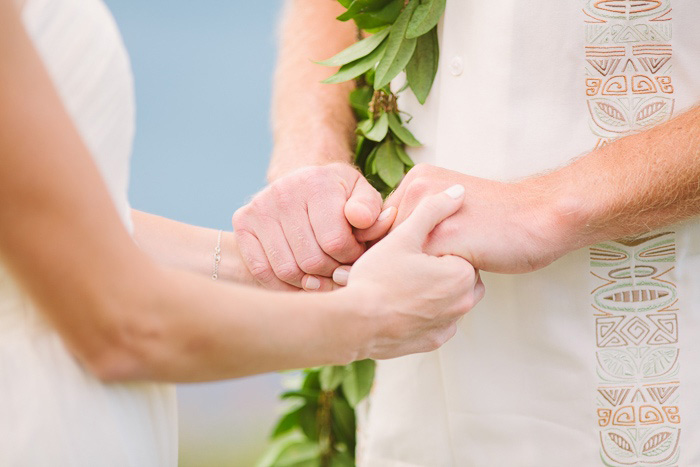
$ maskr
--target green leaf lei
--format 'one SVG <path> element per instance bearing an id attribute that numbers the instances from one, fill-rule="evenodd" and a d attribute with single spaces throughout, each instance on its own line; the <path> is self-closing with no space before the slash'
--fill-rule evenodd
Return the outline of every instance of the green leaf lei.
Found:
<path id="1" fill-rule="evenodd" d="M 343 21 L 354 20 L 358 29 L 358 38 L 362 37 L 362 31 L 372 34 L 319 64 L 329 66 L 340 66 L 339 71 L 323 81 L 332 84 L 355 79 L 356 86 L 348 98 L 357 118 L 355 163 L 374 187 L 385 196 L 395 189 L 405 174 L 414 166 L 404 147 L 417 147 L 422 145 L 406 127 L 402 112 L 398 110 L 396 94 L 391 90 L 390 83 L 400 72 L 406 72 L 407 83 L 398 93 L 409 87 L 422 105 L 426 100 L 437 72 L 439 53 L 437 24 L 445 9 L 446 0 L 338 0 L 347 10 L 336 19 Z M 283 393 L 281 398 L 293 402 L 273 429 L 271 445 L 259 463 L 259 467 L 339 467 L 355 465 L 356 422 L 354 409 L 369 393 L 374 379 L 375 361 L 363 360 L 344 366 L 331 366 L 303 370 L 303 383 L 299 389 Z"/>

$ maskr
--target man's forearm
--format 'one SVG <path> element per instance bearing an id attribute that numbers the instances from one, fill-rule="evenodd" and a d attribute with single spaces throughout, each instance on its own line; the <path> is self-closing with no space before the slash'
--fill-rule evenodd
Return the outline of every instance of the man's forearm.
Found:
<path id="1" fill-rule="evenodd" d="M 332 68 L 321 66 L 313 62 L 328 58 L 352 44 L 355 39 L 355 30 L 353 21 L 343 23 L 334 19 L 345 10 L 335 0 L 288 0 L 281 30 L 279 59 L 275 76 L 272 112 L 274 148 L 267 178 L 272 181 L 300 167 L 340 161 L 350 162 L 352 153 L 352 134 L 354 127 L 354 118 L 348 102 L 348 94 L 354 83 L 324 84 L 320 82 L 334 72 Z"/>
<path id="2" fill-rule="evenodd" d="M 139 247 L 161 265 L 188 271 L 209 277 L 213 274 L 213 256 L 217 241 L 218 231 L 194 226 L 140 211 L 132 210 L 132 216 L 134 223 L 134 238 Z M 258 285 L 244 264 L 237 247 L 233 232 L 223 232 L 221 242 L 221 259 L 218 266 L 218 275 L 220 279 L 251 285 Z"/>
<path id="3" fill-rule="evenodd" d="M 590 154 L 555 172 L 531 180 L 555 195 L 559 221 L 569 229 L 569 250 L 601 241 L 638 234 L 687 219 L 700 213 L 700 107 L 696 107 L 668 122 L 641 133 L 623 138 Z"/>

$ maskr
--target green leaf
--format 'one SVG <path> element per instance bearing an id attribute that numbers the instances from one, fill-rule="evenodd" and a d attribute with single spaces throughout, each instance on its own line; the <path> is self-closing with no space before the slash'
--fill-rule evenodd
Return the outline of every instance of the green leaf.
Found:
<path id="1" fill-rule="evenodd" d="M 318 467 L 320 464 L 320 447 L 317 443 L 310 441 L 297 441 L 290 444 L 281 452 L 276 460 L 272 464 L 273 467 Z"/>
<path id="2" fill-rule="evenodd" d="M 330 467 L 355 467 L 355 462 L 353 458 L 347 453 L 343 452 L 339 452 L 334 454 L 332 458 L 331 457 Z"/>
<path id="3" fill-rule="evenodd" d="M 369 154 L 365 162 L 364 169 L 364 173 L 366 176 L 376 174 L 376 167 L 375 162 L 376 156 L 379 146 L 375 146 Z"/>
<path id="4" fill-rule="evenodd" d="M 307 369 L 303 371 L 306 375 L 301 389 L 307 391 L 312 391 L 320 396 L 320 386 L 319 377 L 320 369 Z"/>
<path id="5" fill-rule="evenodd" d="M 356 60 L 367 55 L 377 48 L 390 32 L 391 28 L 389 27 L 350 46 L 329 59 L 316 63 L 326 66 L 340 66 Z"/>
<path id="6" fill-rule="evenodd" d="M 375 162 L 376 167 L 376 171 L 382 181 L 390 188 L 395 188 L 404 176 L 404 165 L 399 158 L 396 152 L 396 144 L 392 141 L 385 141 L 378 151 Z"/>
<path id="7" fill-rule="evenodd" d="M 320 374 L 320 380 L 321 388 L 325 391 L 331 391 L 336 389 L 342 382 L 344 375 L 344 367 L 335 365 L 333 366 L 327 366 L 322 368 Z"/>
<path id="8" fill-rule="evenodd" d="M 348 8 L 353 2 L 353 0 L 338 0 L 338 1 L 343 7 Z"/>
<path id="9" fill-rule="evenodd" d="M 285 449 L 292 445 L 305 440 L 303 433 L 299 430 L 295 430 L 275 439 L 269 444 L 260 460 L 257 462 L 256 467 L 272 467 Z"/>
<path id="10" fill-rule="evenodd" d="M 368 118 L 359 122 L 357 125 L 357 129 L 361 134 L 365 135 L 371 131 L 374 125 L 374 121 L 372 119 Z"/>
<path id="11" fill-rule="evenodd" d="M 306 389 L 300 389 L 298 390 L 293 390 L 284 392 L 280 397 L 283 399 L 293 398 L 297 397 L 312 401 L 317 401 L 321 394 L 318 391 Z"/>
<path id="12" fill-rule="evenodd" d="M 348 10 L 336 18 L 337 20 L 346 21 L 353 18 L 358 14 L 368 11 L 378 10 L 384 7 L 393 0 L 354 0 L 348 6 L 344 5 Z"/>
<path id="13" fill-rule="evenodd" d="M 356 113 L 359 119 L 364 119 L 369 118 L 369 104 L 372 98 L 373 92 L 369 86 L 361 86 L 351 91 L 349 97 L 351 106 Z"/>
<path id="14" fill-rule="evenodd" d="M 406 38 L 416 38 L 428 32 L 436 26 L 444 12 L 446 4 L 446 0 L 425 0 L 421 5 L 417 7 L 409 23 L 406 33 Z"/>
<path id="15" fill-rule="evenodd" d="M 331 406 L 331 412 L 333 419 L 333 424 L 334 434 L 337 440 L 342 442 L 349 446 L 355 446 L 356 430 L 356 426 L 355 415 L 353 409 L 345 399 L 336 396 L 332 401 Z"/>
<path id="16" fill-rule="evenodd" d="M 317 415 L 318 411 L 318 405 L 314 403 L 308 403 L 299 409 L 299 425 L 304 433 L 309 439 L 318 440 L 319 436 L 319 431 Z"/>
<path id="17" fill-rule="evenodd" d="M 362 12 L 353 17 L 357 27 L 368 32 L 378 32 L 384 27 L 393 24 L 401 12 L 404 5 L 404 0 L 391 0 L 388 4 L 379 10 Z"/>
<path id="18" fill-rule="evenodd" d="M 391 31 L 387 39 L 387 44 L 386 51 L 383 55 L 377 67 L 374 85 L 374 89 L 380 89 L 386 85 L 405 68 L 411 58 L 416 46 L 416 39 L 407 39 L 404 37 L 409 20 L 413 12 L 418 4 L 418 0 L 409 0 L 409 2 L 394 23 Z"/>
<path id="19" fill-rule="evenodd" d="M 401 161 L 406 167 L 408 169 L 412 168 L 415 164 L 405 150 L 401 145 L 396 145 L 395 148 L 398 157 Z"/>
<path id="20" fill-rule="evenodd" d="M 407 128 L 403 126 L 402 122 L 397 114 L 393 112 L 389 114 L 388 121 L 389 127 L 394 135 L 402 142 L 407 145 L 411 147 L 419 147 L 422 145 Z"/>
<path id="21" fill-rule="evenodd" d="M 366 56 L 342 66 L 337 73 L 322 81 L 323 83 L 332 84 L 343 82 L 354 78 L 366 72 L 375 66 L 382 57 L 386 48 L 387 42 L 386 38 L 382 43 L 369 54 Z"/>
<path id="22" fill-rule="evenodd" d="M 439 60 L 439 47 L 437 33 L 437 29 L 433 28 L 429 33 L 421 36 L 417 40 L 416 50 L 406 68 L 407 81 L 420 104 L 424 104 L 431 89 L 437 72 Z"/>
<path id="23" fill-rule="evenodd" d="M 300 409 L 296 409 L 292 411 L 285 414 L 280 420 L 274 429 L 271 437 L 276 438 L 288 432 L 299 424 L 299 415 Z"/>
<path id="24" fill-rule="evenodd" d="M 354 362 L 346 367 L 346 374 L 342 384 L 343 393 L 346 397 L 349 404 L 353 408 L 370 393 L 373 382 L 376 362 L 368 359 Z M 379 147 L 377 154 L 377 167 L 381 178 L 382 170 L 379 161 L 383 153 L 391 152 L 395 160 L 399 162 L 401 174 L 403 176 L 403 165 L 393 155 L 393 151 L 390 150 L 391 142 L 386 142 Z M 389 150 L 385 149 L 381 148 L 389 148 Z"/>
<path id="25" fill-rule="evenodd" d="M 377 142 L 381 141 L 385 138 L 388 131 L 388 117 L 387 113 L 382 113 L 378 119 L 374 123 L 371 129 L 367 132 L 363 132 L 366 138 Z"/>

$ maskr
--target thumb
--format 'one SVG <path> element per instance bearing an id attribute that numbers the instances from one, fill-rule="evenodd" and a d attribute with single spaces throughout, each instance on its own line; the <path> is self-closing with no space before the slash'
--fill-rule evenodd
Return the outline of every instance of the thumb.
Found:
<path id="1" fill-rule="evenodd" d="M 345 205 L 344 211 L 347 221 L 354 227 L 360 229 L 364 229 L 368 228 L 374 224 L 381 211 L 383 201 L 379 192 L 373 187 L 369 183 L 365 178 L 358 173 L 357 179 L 354 186 L 351 194 Z"/>
<path id="2" fill-rule="evenodd" d="M 398 226 L 391 235 L 404 238 L 420 249 L 428 236 L 438 224 L 455 213 L 461 208 L 465 193 L 464 185 L 456 184 L 442 192 L 423 198 L 413 212 L 407 217 L 405 221 Z"/>

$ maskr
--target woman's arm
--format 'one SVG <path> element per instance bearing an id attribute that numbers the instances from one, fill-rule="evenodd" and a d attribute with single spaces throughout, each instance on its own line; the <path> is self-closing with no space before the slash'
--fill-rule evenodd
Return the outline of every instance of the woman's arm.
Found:
<path id="1" fill-rule="evenodd" d="M 436 258 L 422 254 L 420 246 L 428 233 L 419 238 L 415 232 L 426 232 L 458 208 L 464 195 L 431 197 L 404 228 L 368 252 L 347 288 L 325 294 L 276 293 L 217 282 L 186 272 L 166 269 L 156 264 L 136 246 L 122 224 L 96 167 L 54 89 L 50 79 L 23 28 L 13 0 L 0 0 L 0 259 L 58 331 L 73 354 L 90 370 L 105 380 L 146 379 L 176 381 L 196 381 L 228 378 L 278 369 L 346 362 L 357 358 L 388 357 L 435 348 L 454 332 L 455 321 L 479 299 L 484 290 L 466 261 L 452 257 Z"/>
<path id="2" fill-rule="evenodd" d="M 214 250 L 217 244 L 218 234 L 217 230 L 187 224 L 144 212 L 131 210 L 134 227 L 134 239 L 140 248 L 150 256 L 160 265 L 192 272 L 207 277 L 212 278 L 214 259 Z M 218 268 L 218 279 L 249 285 L 260 285 L 248 270 L 238 249 L 234 233 L 223 231 L 221 239 L 221 258 Z"/>

